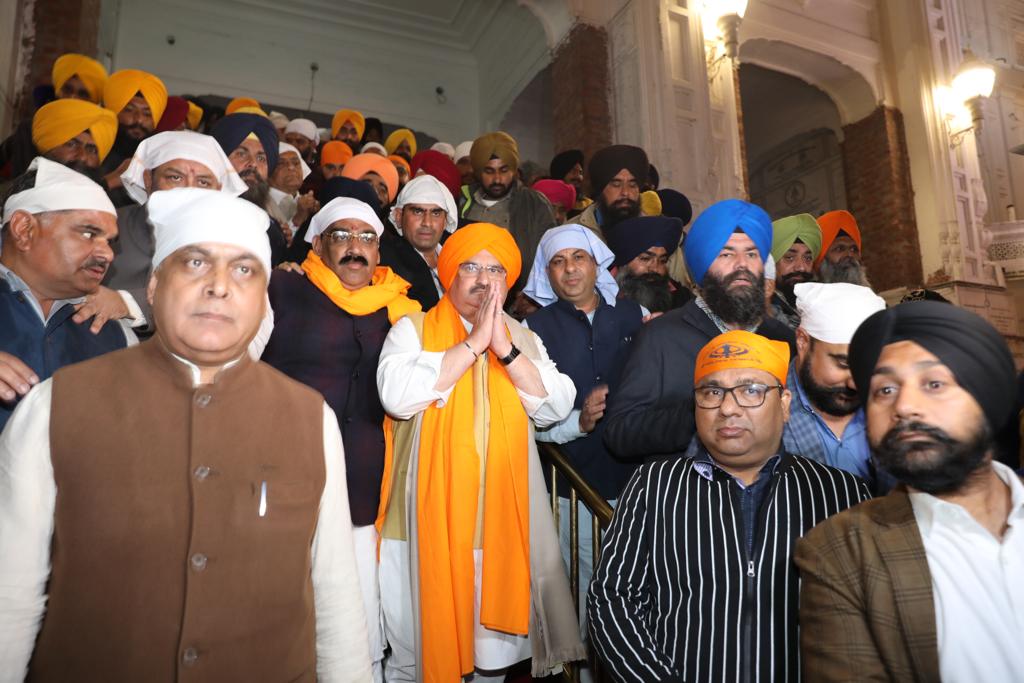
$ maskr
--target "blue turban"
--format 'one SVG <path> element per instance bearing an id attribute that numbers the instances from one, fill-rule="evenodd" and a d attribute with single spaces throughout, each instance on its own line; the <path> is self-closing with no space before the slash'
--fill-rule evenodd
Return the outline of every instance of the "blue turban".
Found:
<path id="1" fill-rule="evenodd" d="M 728 199 L 713 204 L 701 213 L 694 223 L 687 236 L 683 245 L 684 255 L 688 271 L 696 284 L 701 287 L 706 272 L 735 231 L 739 230 L 746 234 L 755 244 L 763 262 L 770 256 L 773 236 L 771 219 L 765 211 L 756 205 L 737 199 Z"/>
<path id="2" fill-rule="evenodd" d="M 213 128 L 210 134 L 214 137 L 227 156 L 240 146 L 250 133 L 255 134 L 260 141 L 267 157 L 268 167 L 268 174 L 273 172 L 277 164 L 279 148 L 279 139 L 273 123 L 266 117 L 258 114 L 246 113 L 235 113 L 222 117 Z"/>

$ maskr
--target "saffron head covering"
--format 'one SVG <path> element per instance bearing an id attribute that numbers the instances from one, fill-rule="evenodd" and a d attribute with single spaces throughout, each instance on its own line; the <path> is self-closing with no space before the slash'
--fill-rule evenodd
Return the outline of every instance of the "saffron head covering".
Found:
<path id="1" fill-rule="evenodd" d="M 851 372 L 859 394 L 866 403 L 869 399 L 871 378 L 884 346 L 901 341 L 912 341 L 937 357 L 953 374 L 959 384 L 976 399 L 994 433 L 1002 428 L 1016 411 L 1016 368 L 1006 341 L 991 324 L 976 314 L 954 305 L 935 301 L 913 301 L 875 313 L 862 323 L 854 335 L 850 345 L 848 355 Z"/>
<path id="2" fill-rule="evenodd" d="M 189 102 L 183 98 L 178 96 L 172 96 L 168 98 L 167 105 L 164 112 L 156 126 L 155 132 L 175 131 L 183 124 L 187 125 L 187 121 L 189 113 Z"/>
<path id="3" fill-rule="evenodd" d="M 463 227 L 455 232 L 444 244 L 438 257 L 437 268 L 438 276 L 445 290 L 449 289 L 457 274 L 459 266 L 480 251 L 486 250 L 498 260 L 506 270 L 506 285 L 511 288 L 520 274 L 522 265 L 520 252 L 510 231 L 489 223 L 475 223 Z"/>
<path id="4" fill-rule="evenodd" d="M 259 114 L 237 112 L 221 118 L 213 128 L 210 134 L 220 145 L 226 155 L 230 155 L 251 134 L 255 135 L 261 143 L 267 156 L 268 168 L 268 173 L 272 173 L 277 164 L 279 144 L 279 138 L 272 122 L 266 117 Z"/>
<path id="5" fill-rule="evenodd" d="M 876 312 L 885 309 L 887 303 L 869 288 L 847 283 L 818 283 L 808 282 L 795 284 L 794 291 L 796 299 L 796 307 L 800 315 L 800 327 L 812 338 L 831 344 L 849 344 L 855 332 L 862 322 Z"/>
<path id="6" fill-rule="evenodd" d="M 389 202 L 394 200 L 398 191 L 398 173 L 393 163 L 385 157 L 370 153 L 354 155 L 351 160 L 346 163 L 342 173 L 342 177 L 360 180 L 368 173 L 373 172 L 380 176 L 387 186 Z"/>
<path id="7" fill-rule="evenodd" d="M 410 157 L 416 154 L 417 150 L 417 145 L 415 136 L 413 132 L 406 128 L 401 128 L 392 132 L 386 139 L 384 145 L 388 154 L 391 155 L 395 153 L 401 143 L 404 141 L 408 143 L 410 150 Z"/>
<path id="8" fill-rule="evenodd" d="M 247 190 L 247 185 L 238 174 L 225 153 L 212 137 L 191 131 L 168 131 L 151 136 L 140 143 L 121 179 L 127 193 L 139 204 L 146 204 L 148 196 L 145 186 L 144 173 L 172 160 L 185 159 L 203 164 L 217 179 L 221 186 L 220 191 L 236 197 Z"/>
<path id="9" fill-rule="evenodd" d="M 695 221 L 686 238 L 684 246 L 684 255 L 688 271 L 696 284 L 700 286 L 709 267 L 717 257 L 734 232 L 738 230 L 746 234 L 755 244 L 763 261 L 769 257 L 772 238 L 772 227 L 770 218 L 764 210 L 753 204 L 737 199 L 728 199 L 716 203 L 707 208 Z"/>
<path id="10" fill-rule="evenodd" d="M 774 261 L 779 261 L 798 239 L 811 250 L 812 259 L 816 259 L 821 251 L 822 241 L 821 229 L 812 215 L 804 213 L 778 219 L 772 223 L 773 239 L 771 254 Z"/>
<path id="11" fill-rule="evenodd" d="M 450 233 L 454 232 L 457 227 L 457 207 L 452 194 L 436 177 L 424 174 L 411 179 L 400 192 L 389 217 L 390 220 L 401 235 L 403 231 L 396 220 L 396 216 L 403 207 L 408 204 L 425 205 L 434 205 L 446 210 L 446 219 L 445 230 Z"/>
<path id="12" fill-rule="evenodd" d="M 116 136 L 118 124 L 116 114 L 93 103 L 76 99 L 67 98 L 53 101 L 40 108 L 32 118 L 32 141 L 39 153 L 44 154 L 61 145 L 85 131 L 89 131 L 98 149 L 99 160 L 102 162 L 109 152 Z"/>
<path id="13" fill-rule="evenodd" d="M 251 108 L 262 109 L 260 103 L 255 99 L 248 97 L 236 97 L 228 103 L 225 109 L 225 115 L 229 115 L 243 108 Z"/>
<path id="14" fill-rule="evenodd" d="M 821 230 L 821 248 L 815 262 L 816 266 L 821 263 L 835 240 L 841 232 L 853 239 L 859 249 L 862 249 L 862 243 L 861 232 L 853 215 L 846 210 L 834 210 L 826 213 L 817 218 L 817 222 Z"/>
<path id="15" fill-rule="evenodd" d="M 189 100 L 188 105 L 189 110 L 187 116 L 188 125 L 191 130 L 196 131 L 201 123 L 204 111 L 198 104 Z"/>
<path id="16" fill-rule="evenodd" d="M 561 180 L 551 179 L 543 179 L 537 181 L 532 185 L 532 189 L 544 195 L 553 205 L 560 206 L 567 211 L 572 210 L 576 201 L 576 192 L 575 187 Z"/>
<path id="17" fill-rule="evenodd" d="M 573 149 L 561 152 L 551 159 L 549 170 L 552 179 L 561 181 L 572 170 L 575 165 L 579 164 L 583 169 L 584 155 L 581 149 Z"/>
<path id="18" fill-rule="evenodd" d="M 568 224 L 547 230 L 541 238 L 527 283 L 523 291 L 529 297 L 543 306 L 553 303 L 558 298 L 550 282 L 547 269 L 550 262 L 558 252 L 564 249 L 581 249 L 587 252 L 595 259 L 597 266 L 596 287 L 608 304 L 614 306 L 618 295 L 618 286 L 608 269 L 615 256 L 594 232 L 580 224 Z"/>
<path id="19" fill-rule="evenodd" d="M 396 154 L 392 154 L 387 157 L 387 159 L 397 166 L 403 166 L 408 174 L 411 175 L 411 168 L 409 162 L 400 156 Z"/>
<path id="20" fill-rule="evenodd" d="M 59 163 L 50 161 L 42 157 L 36 157 L 29 166 L 27 171 L 36 173 L 35 183 L 33 187 L 11 195 L 5 200 L 1 225 L 9 222 L 14 212 L 19 210 L 34 214 L 52 211 L 75 210 L 97 211 L 116 216 L 116 210 L 103 188 L 85 176 Z"/>
<path id="21" fill-rule="evenodd" d="M 612 145 L 596 152 L 592 157 L 588 165 L 588 173 L 590 185 L 595 196 L 600 194 L 608 183 L 620 172 L 624 169 L 628 170 L 635 178 L 638 183 L 642 186 L 647 177 L 650 165 L 645 151 L 639 147 L 627 145 Z"/>
<path id="22" fill-rule="evenodd" d="M 519 153 L 516 141 L 507 133 L 500 131 L 496 131 L 478 137 L 473 143 L 469 154 L 474 172 L 479 174 L 493 156 L 499 158 L 514 171 L 518 169 L 519 159 Z"/>
<path id="23" fill-rule="evenodd" d="M 318 145 L 320 140 L 319 133 L 316 125 L 312 120 L 303 118 L 297 118 L 285 124 L 285 133 L 296 133 L 310 140 L 314 145 Z"/>
<path id="24" fill-rule="evenodd" d="M 411 174 L 414 178 L 421 173 L 435 177 L 446 187 L 453 197 L 459 195 L 461 186 L 461 175 L 452 160 L 442 152 L 435 150 L 425 150 L 417 153 L 411 160 Z"/>
<path id="25" fill-rule="evenodd" d="M 341 109 L 336 112 L 332 120 L 332 138 L 336 138 L 341 127 L 346 121 L 351 122 L 355 128 L 359 138 L 361 139 L 365 130 L 365 118 L 361 113 L 350 109 Z"/>
<path id="26" fill-rule="evenodd" d="M 144 71 L 132 69 L 125 69 L 116 72 L 109 77 L 105 83 L 103 93 L 103 102 L 105 107 L 117 114 L 126 106 L 137 93 L 141 93 L 150 108 L 154 123 L 158 122 L 162 116 L 167 104 L 168 94 L 165 86 L 161 80 L 154 75 Z"/>
<path id="27" fill-rule="evenodd" d="M 605 236 L 609 246 L 615 255 L 613 266 L 623 266 L 651 247 L 662 247 L 666 249 L 667 255 L 671 256 L 678 247 L 682 236 L 683 226 L 679 219 L 662 216 L 639 216 L 621 221 L 607 232 Z"/>
<path id="28" fill-rule="evenodd" d="M 68 53 L 56 58 L 52 70 L 52 80 L 55 91 L 59 92 L 62 86 L 73 76 L 77 76 L 89 94 L 92 102 L 99 104 L 108 75 L 104 66 L 94 59 L 84 55 L 73 53 Z"/>
<path id="29" fill-rule="evenodd" d="M 371 225 L 379 238 L 383 232 L 384 227 L 373 207 L 357 199 L 346 197 L 339 197 L 333 199 L 315 214 L 306 233 L 305 240 L 311 244 L 314 237 L 321 234 L 337 221 L 345 219 L 356 219 Z"/>
<path id="30" fill-rule="evenodd" d="M 723 370 L 748 368 L 768 372 L 785 388 L 790 355 L 789 347 L 786 342 L 771 340 L 760 335 L 743 330 L 731 330 L 712 339 L 699 351 L 695 364 L 694 377 L 695 385 L 710 374 Z"/>
<path id="31" fill-rule="evenodd" d="M 344 165 L 353 157 L 352 149 L 345 143 L 341 141 L 333 140 L 324 144 L 320 153 L 320 165 L 323 166 L 327 164 Z"/>

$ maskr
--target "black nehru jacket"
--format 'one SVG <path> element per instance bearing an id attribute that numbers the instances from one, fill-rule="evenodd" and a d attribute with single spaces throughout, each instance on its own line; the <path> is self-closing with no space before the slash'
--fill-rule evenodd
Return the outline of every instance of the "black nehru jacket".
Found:
<path id="1" fill-rule="evenodd" d="M 389 267 L 398 275 L 410 283 L 411 287 L 406 295 L 420 304 L 425 312 L 439 303 L 439 296 L 431 269 L 421 255 L 404 237 L 385 234 L 380 239 L 380 265 Z"/>

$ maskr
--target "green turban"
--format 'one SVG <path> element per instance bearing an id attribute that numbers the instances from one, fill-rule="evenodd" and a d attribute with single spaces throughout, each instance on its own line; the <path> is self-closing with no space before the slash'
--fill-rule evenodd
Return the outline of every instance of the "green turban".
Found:
<path id="1" fill-rule="evenodd" d="M 812 258 L 816 259 L 820 252 L 822 244 L 822 236 L 820 227 L 814 217 L 806 213 L 782 218 L 773 222 L 773 238 L 771 254 L 773 260 L 778 261 L 791 247 L 798 239 L 811 250 Z"/>

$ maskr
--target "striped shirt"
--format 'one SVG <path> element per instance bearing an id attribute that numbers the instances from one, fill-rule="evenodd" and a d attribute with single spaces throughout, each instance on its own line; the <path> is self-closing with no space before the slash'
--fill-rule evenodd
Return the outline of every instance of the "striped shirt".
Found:
<path id="1" fill-rule="evenodd" d="M 680 458 L 647 464 L 635 473 L 619 500 L 588 595 L 588 617 L 593 645 L 617 681 L 790 681 L 799 679 L 799 635 L 797 630 L 799 579 L 791 558 L 795 541 L 822 520 L 870 497 L 866 485 L 857 476 L 786 453 L 773 473 L 770 489 L 756 517 L 754 552 L 746 550 L 739 487 L 731 476 L 715 466 L 710 479 L 698 471 L 694 458 Z"/>

